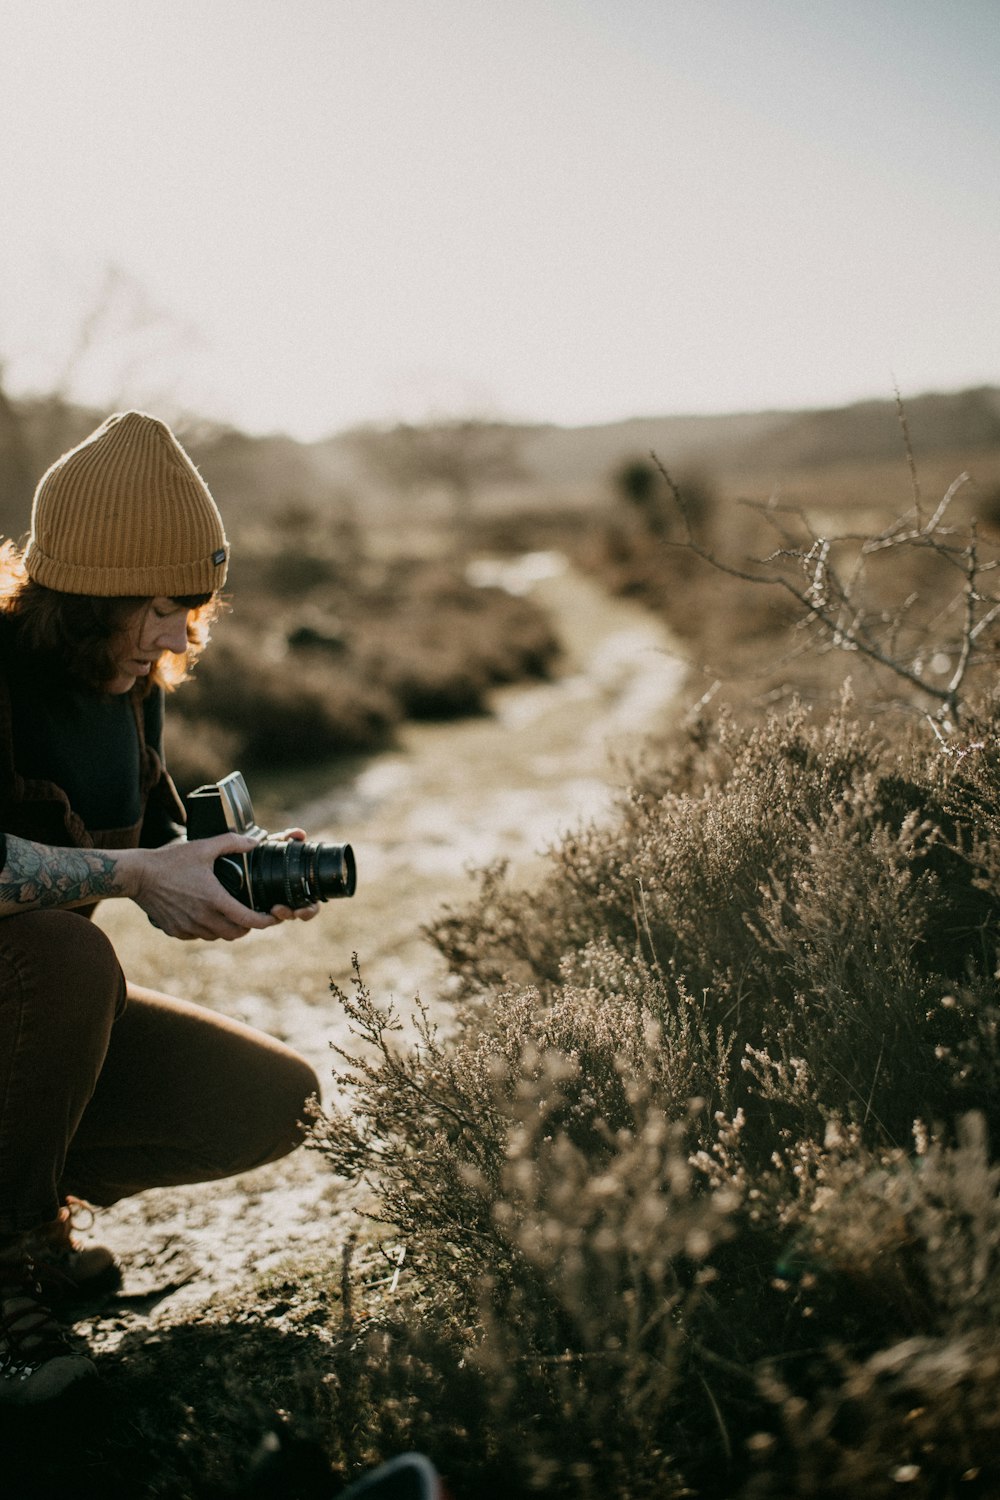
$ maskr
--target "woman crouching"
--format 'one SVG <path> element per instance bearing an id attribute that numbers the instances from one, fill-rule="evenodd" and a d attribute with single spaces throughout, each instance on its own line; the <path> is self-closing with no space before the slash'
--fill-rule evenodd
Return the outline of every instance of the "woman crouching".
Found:
<path id="1" fill-rule="evenodd" d="M 80 1244 L 73 1233 L 72 1208 L 77 1199 L 104 1206 L 151 1187 L 214 1180 L 276 1160 L 301 1142 L 308 1103 L 320 1090 L 310 1064 L 279 1041 L 210 1010 L 128 983 L 107 937 L 87 918 L 102 898 L 129 898 L 165 933 L 179 939 L 237 940 L 250 931 L 316 915 L 316 906 L 255 912 L 227 892 L 212 872 L 218 855 L 252 849 L 253 839 L 236 833 L 186 843 L 182 806 L 163 764 L 163 689 L 181 679 L 202 646 L 227 573 L 229 549 L 218 508 L 197 469 L 165 423 L 140 412 L 117 413 L 47 470 L 34 496 L 29 542 L 22 556 L 8 543 L 0 560 L 0 1402 L 25 1405 L 48 1401 L 95 1372 L 91 1360 L 68 1343 L 56 1316 L 60 1306 L 117 1284 L 121 1273 L 108 1249 Z"/>

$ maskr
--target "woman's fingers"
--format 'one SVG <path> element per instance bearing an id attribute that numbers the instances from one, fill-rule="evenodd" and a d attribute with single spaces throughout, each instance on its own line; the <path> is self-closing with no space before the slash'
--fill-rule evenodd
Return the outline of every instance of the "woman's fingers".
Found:
<path id="1" fill-rule="evenodd" d="M 286 906 L 276 906 L 271 908 L 270 915 L 280 922 L 292 920 L 307 921 L 315 917 L 321 909 L 317 903 L 297 908 L 290 908 Z"/>

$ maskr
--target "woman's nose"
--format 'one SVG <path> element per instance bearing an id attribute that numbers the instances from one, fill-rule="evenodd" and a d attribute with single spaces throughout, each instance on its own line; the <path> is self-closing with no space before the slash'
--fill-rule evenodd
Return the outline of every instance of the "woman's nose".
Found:
<path id="1" fill-rule="evenodd" d="M 158 631 L 156 644 L 162 648 L 176 654 L 180 654 L 186 651 L 188 647 L 188 615 L 186 611 L 176 615 L 172 615 L 163 621 L 161 629 Z"/>

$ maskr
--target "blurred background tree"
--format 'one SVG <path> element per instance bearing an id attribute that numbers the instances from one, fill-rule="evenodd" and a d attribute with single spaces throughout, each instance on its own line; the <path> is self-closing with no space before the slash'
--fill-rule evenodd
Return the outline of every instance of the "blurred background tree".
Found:
<path id="1" fill-rule="evenodd" d="M 350 441 L 374 476 L 402 494 L 440 492 L 448 499 L 454 519 L 460 523 L 469 517 L 476 491 L 485 486 L 522 478 L 516 429 L 500 424 L 464 418 L 423 426 L 404 423 L 386 431 L 373 428 L 356 429 L 350 436 Z"/>

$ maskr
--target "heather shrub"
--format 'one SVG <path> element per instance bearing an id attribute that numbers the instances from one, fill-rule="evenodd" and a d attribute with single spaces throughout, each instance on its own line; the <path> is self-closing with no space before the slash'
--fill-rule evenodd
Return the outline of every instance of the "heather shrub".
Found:
<path id="1" fill-rule="evenodd" d="M 583 1496 L 880 1494 L 904 1481 L 928 1495 L 987 1474 L 998 1419 L 983 1382 L 995 1381 L 994 1325 L 1000 1317 L 1000 1182 L 988 1146 L 997 1129 L 996 839 L 999 743 L 984 705 L 978 740 L 958 746 L 877 732 L 854 719 L 848 700 L 825 718 L 796 708 L 755 727 L 700 723 L 673 755 L 646 755 L 611 827 L 582 829 L 551 851 L 545 879 L 522 891 L 491 869 L 468 910 L 445 912 L 431 930 L 463 998 L 446 1036 L 420 1012 L 407 1040 L 398 1017 L 364 990 L 341 996 L 357 1036 L 338 1073 L 343 1105 L 320 1122 L 315 1140 L 340 1176 L 367 1186 L 367 1210 L 406 1251 L 396 1296 L 372 1289 L 366 1315 L 379 1340 L 353 1345 L 358 1390 L 393 1389 L 392 1425 L 363 1401 L 374 1449 L 420 1431 L 417 1414 L 433 1396 L 438 1460 L 486 1494 L 507 1492 Z"/>
<path id="2" fill-rule="evenodd" d="M 524 678 L 548 676 L 558 654 L 558 641 L 535 603 L 493 587 L 475 587 L 449 567 L 397 562 L 365 600 L 365 624 L 356 634 L 357 653 L 372 678 L 385 684 L 409 718 L 441 719 L 485 711 L 490 687 Z"/>
<path id="3" fill-rule="evenodd" d="M 994 760 L 985 748 L 952 769 L 932 739 L 926 751 L 885 743 L 843 711 L 817 723 L 801 708 L 746 731 L 722 720 L 699 786 L 688 763 L 647 765 L 636 780 L 613 830 L 583 829 L 552 853 L 548 880 L 531 893 L 510 890 L 499 871 L 487 872 L 473 910 L 442 915 L 431 935 L 470 995 L 513 981 L 537 985 L 547 1001 L 573 983 L 602 995 L 637 986 L 655 1020 L 675 1025 L 679 1005 L 695 1004 L 707 1036 L 723 1031 L 736 1059 L 730 1102 L 734 1108 L 778 1087 L 784 1112 L 835 1111 L 894 1141 L 906 1138 L 914 1115 L 945 1107 L 952 1084 L 934 1049 L 946 1045 L 953 1023 L 939 1002 L 961 981 L 979 996 L 992 975 L 995 900 L 987 873 L 984 817 L 996 817 Z M 772 1085 L 771 1074 L 779 1064 L 790 1079 L 792 1057 L 799 1087 Z"/>
<path id="4" fill-rule="evenodd" d="M 345 1373 L 330 1407 L 334 1432 L 365 1432 L 371 1456 L 423 1442 L 462 1490 L 484 1495 L 757 1496 L 997 1493 L 994 1328 L 1000 1316 L 997 1138 L 1000 1000 L 997 958 L 1000 736 L 995 702 L 971 698 L 987 679 L 997 600 L 985 589 L 988 553 L 945 523 L 952 490 L 928 519 L 919 508 L 875 537 L 822 539 L 801 515 L 753 512 L 736 535 L 720 506 L 680 544 L 652 514 L 645 474 L 630 517 L 606 529 L 597 563 L 704 645 L 708 620 L 740 671 L 746 640 L 799 622 L 792 653 L 818 644 L 827 664 L 843 648 L 897 682 L 900 697 L 937 718 L 866 725 L 846 689 L 833 711 L 795 703 L 761 722 L 703 714 L 680 736 L 638 755 L 611 826 L 579 828 L 550 851 L 544 879 L 519 890 L 501 865 L 484 872 L 467 908 L 442 912 L 427 929 L 449 969 L 456 1014 L 440 1035 L 420 1008 L 409 1029 L 357 981 L 354 996 L 339 995 L 357 1035 L 340 1057 L 340 1105 L 318 1124 L 314 1143 L 357 1192 L 377 1231 L 356 1266 L 365 1330 L 344 1343 Z M 778 550 L 743 574 L 712 551 L 719 542 L 752 550 L 769 530 Z M 393 1278 L 377 1271 L 383 1235 Z"/>
<path id="5" fill-rule="evenodd" d="M 390 1045 L 391 1013 L 379 1011 L 360 983 L 355 998 L 341 997 L 375 1060 L 351 1062 L 342 1080 L 353 1093 L 351 1113 L 327 1115 L 315 1137 L 340 1175 L 378 1174 L 378 1202 L 371 1210 L 408 1248 L 402 1296 L 366 1305 L 366 1340 L 357 1346 L 348 1385 L 364 1389 L 364 1425 L 376 1447 L 414 1441 L 420 1412 L 433 1403 L 434 1429 L 423 1435 L 462 1491 L 462 1476 L 475 1493 L 682 1494 L 685 1482 L 677 1461 L 678 1385 L 692 1361 L 687 1330 L 702 1294 L 703 1269 L 714 1247 L 729 1238 L 737 1195 L 700 1192 L 687 1156 L 687 1109 L 677 1123 L 665 1119 L 635 1063 L 644 1029 L 629 1039 L 631 1056 L 615 1058 L 606 1038 L 601 1076 L 593 1080 L 580 1060 L 535 1039 L 530 995 L 500 1002 L 494 1029 L 442 1043 L 423 1020 L 414 1048 L 398 1051 Z M 359 1423 L 338 1394 L 335 1431 Z M 621 1122 L 616 1127 L 603 1117 L 605 1100 Z M 410 1411 L 413 1424 L 399 1425 L 400 1411 Z"/>
<path id="6" fill-rule="evenodd" d="M 244 581 L 257 589 L 216 625 L 216 638 L 177 698 L 168 721 L 168 761 L 182 791 L 236 768 L 292 768 L 383 749 L 404 719 L 453 719 L 488 711 L 489 691 L 499 683 L 547 676 L 558 654 L 559 644 L 545 613 L 532 601 L 468 583 L 455 566 L 408 559 L 351 567 L 299 549 L 273 550 L 243 559 Z"/>
<path id="7" fill-rule="evenodd" d="M 213 643 L 192 679 L 178 696 L 179 717 L 167 750 L 171 767 L 184 768 L 184 740 L 198 738 L 197 725 L 206 723 L 224 730 L 223 745 L 231 757 L 220 773 L 236 767 L 313 764 L 340 755 L 367 750 L 386 741 L 400 714 L 389 694 L 335 660 L 297 664 L 292 672 L 285 658 L 270 659 L 259 651 L 252 637 L 241 642 L 238 634 Z"/>

